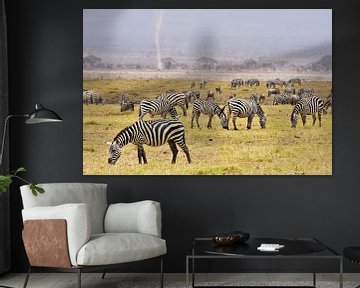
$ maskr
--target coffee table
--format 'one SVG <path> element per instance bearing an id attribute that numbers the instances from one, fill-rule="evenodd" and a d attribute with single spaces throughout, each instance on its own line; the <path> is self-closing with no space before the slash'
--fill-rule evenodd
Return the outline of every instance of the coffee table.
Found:
<path id="1" fill-rule="evenodd" d="M 208 259 L 214 260 L 221 259 L 237 259 L 241 260 L 248 259 L 257 259 L 261 260 L 272 259 L 293 259 L 297 260 L 308 259 L 312 259 L 313 279 L 313 285 L 309 286 L 292 286 L 295 287 L 316 287 L 316 261 L 322 259 L 331 259 L 339 261 L 339 287 L 343 288 L 343 260 L 342 255 L 338 254 L 337 252 L 315 238 L 251 238 L 246 242 L 227 246 L 221 246 L 214 243 L 211 238 L 194 238 L 192 243 L 191 254 L 186 256 L 186 288 L 190 285 L 189 281 L 190 267 L 192 276 L 191 287 L 210 287 L 195 285 L 195 260 Z M 263 243 L 267 243 L 285 245 L 279 251 L 271 252 L 259 251 L 257 248 Z M 232 287 L 248 287 L 246 286 L 230 286 Z M 218 286 L 209 286 L 213 288 Z M 221 286 L 224 287 L 230 287 L 228 286 Z"/>

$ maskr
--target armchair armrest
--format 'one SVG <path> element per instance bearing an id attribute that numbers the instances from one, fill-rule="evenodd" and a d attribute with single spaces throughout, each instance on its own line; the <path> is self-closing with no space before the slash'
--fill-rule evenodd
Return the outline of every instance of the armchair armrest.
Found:
<path id="1" fill-rule="evenodd" d="M 73 266 L 77 266 L 76 257 L 79 250 L 89 239 L 91 234 L 91 226 L 89 209 L 88 205 L 80 203 L 70 203 L 72 204 L 67 204 L 55 206 L 47 206 L 28 208 L 22 210 L 23 221 L 32 220 L 59 219 L 64 219 L 66 222 L 66 227 L 68 247 L 70 259 Z M 39 241 L 40 235 L 35 235 L 33 241 Z"/>
<path id="2" fill-rule="evenodd" d="M 113 204 L 109 205 L 108 209 L 105 216 L 104 228 L 106 233 L 119 233 L 123 232 L 132 233 L 140 233 L 153 235 L 161 238 L 161 210 L 160 203 L 154 201 L 146 200 L 138 202 L 130 203 L 123 203 Z"/>

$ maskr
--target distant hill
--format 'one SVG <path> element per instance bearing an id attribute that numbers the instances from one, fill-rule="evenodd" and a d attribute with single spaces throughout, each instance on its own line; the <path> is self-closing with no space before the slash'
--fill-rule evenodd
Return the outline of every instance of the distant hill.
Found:
<path id="1" fill-rule="evenodd" d="M 308 47 L 308 48 L 296 50 L 286 53 L 277 56 L 277 58 L 281 58 L 284 60 L 286 60 L 295 64 L 307 64 L 318 60 L 327 55 L 332 55 L 332 44 L 330 43 L 324 43 L 324 44 L 313 46 Z"/>

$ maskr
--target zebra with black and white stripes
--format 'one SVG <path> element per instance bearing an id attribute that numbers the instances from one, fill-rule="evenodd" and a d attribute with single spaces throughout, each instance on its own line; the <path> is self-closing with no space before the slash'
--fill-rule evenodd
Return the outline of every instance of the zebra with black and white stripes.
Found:
<path id="1" fill-rule="evenodd" d="M 296 103 L 298 104 L 295 105 L 291 115 L 291 119 L 292 128 L 296 128 L 298 115 L 300 113 L 302 120 L 304 126 L 306 122 L 306 116 L 308 115 L 312 115 L 313 121 L 313 126 L 315 125 L 316 119 L 316 113 L 318 113 L 319 125 L 320 128 L 321 126 L 321 114 L 323 113 L 324 107 L 324 101 L 314 94 L 313 96 L 305 98 L 303 98 Z"/>
<path id="2" fill-rule="evenodd" d="M 186 93 L 177 93 L 173 92 L 175 93 L 166 93 L 162 94 L 158 97 L 157 98 L 161 100 L 162 99 L 166 99 L 173 107 L 178 106 L 183 110 L 183 115 L 186 116 L 186 112 L 188 108 L 188 100 L 185 94 Z"/>
<path id="3" fill-rule="evenodd" d="M 169 145 L 172 152 L 172 164 L 175 164 L 178 152 L 177 144 L 183 150 L 187 158 L 188 163 L 191 163 L 191 159 L 189 150 L 186 144 L 184 126 L 182 122 L 178 120 L 169 120 L 164 119 L 160 120 L 138 121 L 118 133 L 112 142 L 109 149 L 108 162 L 110 164 L 115 164 L 121 155 L 121 148 L 130 143 L 138 146 L 138 156 L 139 164 L 146 164 L 147 160 L 143 145 L 154 146 L 159 146 L 163 145 L 167 142 Z"/>
<path id="4" fill-rule="evenodd" d="M 167 99 L 163 97 L 159 99 L 145 99 L 140 101 L 139 114 L 139 120 L 143 120 L 144 116 L 148 113 L 152 116 L 157 115 L 161 115 L 165 118 L 167 113 L 170 113 L 172 119 L 178 119 L 178 115 L 173 105 L 171 105 Z"/>
<path id="5" fill-rule="evenodd" d="M 201 129 L 199 123 L 199 118 L 201 114 L 202 113 L 209 116 L 209 122 L 208 120 L 207 128 L 212 128 L 212 119 L 214 115 L 218 116 L 221 124 L 224 129 L 228 129 L 228 122 L 225 114 L 224 113 L 225 106 L 221 109 L 217 104 L 210 100 L 208 101 L 198 99 L 194 101 L 193 106 L 191 122 L 191 128 L 193 128 L 194 124 L 193 126 L 194 119 L 196 119 L 196 123 L 198 128 Z"/>
<path id="6" fill-rule="evenodd" d="M 253 99 L 247 100 L 231 98 L 227 101 L 228 111 L 227 118 L 229 122 L 232 113 L 232 119 L 234 130 L 239 130 L 236 126 L 236 121 L 237 117 L 242 118 L 248 118 L 247 129 L 251 129 L 252 121 L 256 113 L 260 119 L 260 124 L 261 128 L 266 128 L 266 117 L 264 112 L 258 102 Z"/>

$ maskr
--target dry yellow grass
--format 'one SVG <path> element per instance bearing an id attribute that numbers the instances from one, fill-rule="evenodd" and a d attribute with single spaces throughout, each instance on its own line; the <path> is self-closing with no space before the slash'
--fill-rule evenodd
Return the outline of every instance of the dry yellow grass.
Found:
<path id="1" fill-rule="evenodd" d="M 102 105 L 83 105 L 83 175 L 332 175 L 332 113 L 323 116 L 322 127 L 316 126 L 312 127 L 312 118 L 308 115 L 307 124 L 303 127 L 300 120 L 296 129 L 290 128 L 290 116 L 293 106 L 287 105 L 280 105 L 276 106 L 265 104 L 261 106 L 267 115 L 267 129 L 260 129 L 259 118 L 255 116 L 251 130 L 246 129 L 246 119 L 237 119 L 239 131 L 234 131 L 230 120 L 230 130 L 223 130 L 216 115 L 213 120 L 213 129 L 206 129 L 208 117 L 203 114 L 200 118 L 201 129 L 190 129 L 191 104 L 186 118 L 180 114 L 180 120 L 184 123 L 186 134 L 186 139 L 193 162 L 189 165 L 183 152 L 179 151 L 177 163 L 172 166 L 171 161 L 172 154 L 168 145 L 157 147 L 144 146 L 148 161 L 148 165 L 138 165 L 136 146 L 129 144 L 122 149 L 122 155 L 116 165 L 107 164 L 108 148 L 107 142 L 112 141 L 116 134 L 125 127 L 130 125 L 138 120 L 138 105 L 133 112 L 120 112 L 120 106 L 112 103 Z M 190 81 L 184 80 L 153 79 L 155 80 L 100 80 L 84 81 L 84 88 L 100 91 L 106 99 L 115 86 L 121 91 L 134 91 L 140 98 L 144 95 L 154 98 L 157 93 L 168 89 L 185 90 Z M 331 89 L 331 82 L 312 82 L 305 86 L 314 88 L 324 99 Z M 252 91 L 261 92 L 266 90 L 263 84 L 257 88 L 240 88 L 235 91 L 239 97 L 248 98 Z M 227 86 L 225 91 L 217 101 L 223 102 L 233 90 Z M 210 83 L 209 88 L 219 86 L 225 87 L 227 82 L 215 81 Z M 148 87 L 145 83 L 154 82 Z M 148 115 L 144 119 L 150 119 Z"/>

